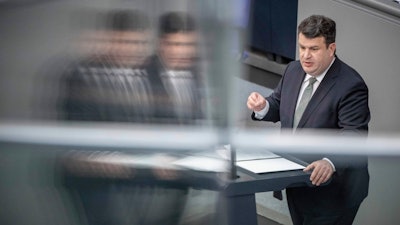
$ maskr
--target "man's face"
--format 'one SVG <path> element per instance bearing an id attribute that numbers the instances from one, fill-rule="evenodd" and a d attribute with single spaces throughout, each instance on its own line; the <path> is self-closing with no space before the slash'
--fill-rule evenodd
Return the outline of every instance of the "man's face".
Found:
<path id="1" fill-rule="evenodd" d="M 148 58 L 151 52 L 151 48 L 150 31 L 117 31 L 112 34 L 110 53 L 109 54 L 112 61 L 117 65 L 131 67 L 139 67 L 143 65 Z"/>
<path id="2" fill-rule="evenodd" d="M 327 48 L 324 37 L 318 37 L 310 39 L 305 37 L 301 32 L 298 37 L 299 49 L 299 54 L 300 60 L 302 67 L 306 73 L 315 76 L 322 74 L 327 68 L 330 64 L 333 59 L 335 52 L 336 47 L 335 43 L 331 43 Z"/>
<path id="3" fill-rule="evenodd" d="M 102 30 L 97 30 L 93 29 L 93 30 L 88 29 L 88 30 L 83 31 L 80 34 L 76 47 L 78 52 L 83 55 L 88 56 L 96 56 L 100 58 L 103 57 L 108 54 L 109 48 L 111 47 L 110 42 L 111 44 L 110 35 L 110 31 Z"/>
<path id="4" fill-rule="evenodd" d="M 173 69 L 177 70 L 182 69 L 187 69 L 193 66 L 197 53 L 197 35 L 193 32 L 189 32 L 187 33 L 182 33 L 168 34 L 163 36 L 160 41 L 159 52 L 162 60 L 165 65 L 168 69 Z"/>

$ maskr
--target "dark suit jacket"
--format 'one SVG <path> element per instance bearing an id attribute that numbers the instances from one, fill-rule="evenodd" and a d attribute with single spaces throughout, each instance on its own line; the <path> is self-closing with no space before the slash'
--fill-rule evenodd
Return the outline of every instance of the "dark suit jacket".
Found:
<path id="1" fill-rule="evenodd" d="M 365 83 L 359 74 L 353 69 L 337 58 L 334 62 L 312 97 L 300 121 L 296 132 L 300 132 L 302 128 L 313 128 L 334 129 L 342 134 L 353 133 L 366 133 L 368 130 L 368 125 L 370 118 L 370 113 L 368 103 L 368 89 Z M 309 163 L 327 157 L 332 161 L 336 168 L 336 172 L 328 185 L 317 187 L 313 187 L 291 188 L 287 189 L 288 198 L 293 198 L 305 212 L 325 212 L 353 207 L 361 203 L 368 193 L 368 189 L 369 177 L 367 165 L 367 157 L 355 157 L 331 155 L 297 155 L 297 157 Z M 305 74 L 298 60 L 289 64 L 280 82 L 271 96 L 267 97 L 270 107 L 268 113 L 262 120 L 275 122 L 280 121 L 282 128 L 292 128 L 294 115 L 298 96 Z M 253 112 L 252 118 L 255 119 Z"/>
<path id="2" fill-rule="evenodd" d="M 72 63 L 64 73 L 61 82 L 61 90 L 59 104 L 60 119 L 84 121 L 123 122 L 131 122 L 148 123 L 152 115 L 151 100 L 151 89 L 145 68 L 121 68 L 110 62 L 104 59 L 93 59 L 92 58 L 79 60 Z"/>

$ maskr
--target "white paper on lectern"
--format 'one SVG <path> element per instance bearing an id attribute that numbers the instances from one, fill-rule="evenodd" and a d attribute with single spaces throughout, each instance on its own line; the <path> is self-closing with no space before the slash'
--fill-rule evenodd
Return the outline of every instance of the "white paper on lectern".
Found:
<path id="1" fill-rule="evenodd" d="M 237 162 L 237 166 L 239 166 L 245 169 L 255 173 L 262 173 L 275 172 L 286 171 L 303 169 L 305 168 L 304 166 L 291 161 L 284 158 L 271 158 L 269 159 L 252 160 L 246 161 L 239 161 Z"/>
<path id="2" fill-rule="evenodd" d="M 266 150 L 258 151 L 248 151 L 240 149 L 239 148 L 236 152 L 236 161 L 240 161 L 260 159 L 281 158 L 279 157 L 282 157 L 271 152 Z"/>
<path id="3" fill-rule="evenodd" d="M 209 172 L 207 171 L 216 172 L 225 172 L 229 171 L 229 167 L 228 161 L 221 159 L 213 158 L 209 157 L 193 156 L 189 156 L 181 159 L 179 159 L 173 162 L 173 165 L 178 166 L 189 169 L 190 169 Z"/>

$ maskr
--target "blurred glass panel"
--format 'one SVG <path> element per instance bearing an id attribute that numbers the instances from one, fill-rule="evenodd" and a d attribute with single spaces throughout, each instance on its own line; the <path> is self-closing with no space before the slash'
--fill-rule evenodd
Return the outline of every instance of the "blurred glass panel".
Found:
<path id="1" fill-rule="evenodd" d="M 2 73 L 7 75 L 2 77 L 0 118 L 8 120 L 53 120 L 119 122 L 165 124 L 226 125 L 232 110 L 227 110 L 230 102 L 231 78 L 240 73 L 239 66 L 232 60 L 240 47 L 237 41 L 237 34 L 233 33 L 233 7 L 218 1 L 208 1 L 204 2 L 180 0 L 172 1 L 105 1 L 32 1 L 15 4 L 6 1 L 0 5 L 2 13 L 1 27 L 7 31 L 1 44 L 3 50 L 9 49 L 8 54 L 2 53 Z M 28 37 L 21 41 L 19 37 Z"/>
<path id="2" fill-rule="evenodd" d="M 5 0 L 0 3 L 0 28 L 5 31 L 0 44 L 0 66 L 2 74 L 0 85 L 1 153 L 2 158 L 1 191 L 3 211 L 0 216 L 0 223 L 11 224 L 225 224 L 226 218 L 221 192 L 230 176 L 231 169 L 229 153 L 222 155 L 218 152 L 227 141 L 226 132 L 220 132 L 220 128 L 226 128 L 231 118 L 230 100 L 230 80 L 237 72 L 227 40 L 232 25 L 230 7 L 218 1 L 147 1 L 94 1 L 21 1 L 17 4 Z"/>
<path id="3" fill-rule="evenodd" d="M 225 149 L 217 145 L 217 135 L 214 131 L 194 128 L 177 129 L 172 127 L 165 129 L 149 126 L 120 126 L 112 128 L 108 126 L 66 126 L 50 124 L 29 124 L 3 123 L 0 127 L 1 184 L 0 189 L 1 201 L 3 210 L 0 216 L 1 223 L 9 224 L 180 224 L 206 223 L 211 224 L 224 224 L 226 214 L 221 201 L 222 191 L 230 177 L 230 165 Z"/>

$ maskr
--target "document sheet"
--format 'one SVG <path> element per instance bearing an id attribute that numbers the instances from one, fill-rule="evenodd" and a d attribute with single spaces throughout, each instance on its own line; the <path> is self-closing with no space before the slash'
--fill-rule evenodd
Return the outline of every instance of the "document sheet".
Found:
<path id="1" fill-rule="evenodd" d="M 265 150 L 261 151 L 245 151 L 238 149 L 236 153 L 236 165 L 252 172 L 257 173 L 264 173 L 285 171 L 305 169 L 305 166 L 294 162 L 274 153 Z"/>

